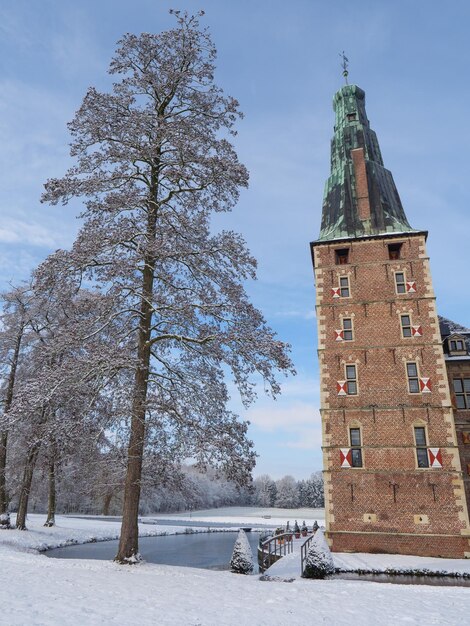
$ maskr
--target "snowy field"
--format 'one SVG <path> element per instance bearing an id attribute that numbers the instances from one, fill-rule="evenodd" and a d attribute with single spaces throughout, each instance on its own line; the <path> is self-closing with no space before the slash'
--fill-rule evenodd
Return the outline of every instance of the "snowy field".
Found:
<path id="1" fill-rule="evenodd" d="M 301 508 L 297 509 L 263 508 L 259 507 L 225 507 L 225 508 L 202 510 L 172 514 L 161 514 L 149 516 L 152 519 L 159 519 L 180 521 L 183 520 L 189 522 L 224 522 L 239 526 L 262 525 L 269 527 L 285 526 L 289 520 L 291 528 L 292 528 L 296 519 L 300 525 L 304 520 L 308 526 L 311 527 L 316 519 L 319 525 L 324 525 L 324 509 Z"/>
<path id="2" fill-rule="evenodd" d="M 446 624 L 454 626 L 470 624 L 466 605 L 470 600 L 470 589 L 453 587 L 411 586 L 335 580 L 311 581 L 298 578 L 292 583 L 260 581 L 258 576 L 241 576 L 225 572 L 148 564 L 124 566 L 102 561 L 51 559 L 36 551 L 48 547 L 116 537 L 119 531 L 119 522 L 58 517 L 56 528 L 42 528 L 44 516 L 36 515 L 28 517 L 29 531 L 0 531 L 1 582 L 0 587 L 0 623 L 36 626 L 117 624 L 173 626 L 271 626 L 352 625 Z M 335 564 L 343 568 L 380 569 L 386 567 L 402 568 L 417 567 L 440 571 L 470 572 L 470 563 L 461 561 L 380 555 L 343 555 L 336 555 Z M 212 512 L 212 516 L 236 524 L 259 518 L 242 509 L 235 509 L 232 516 L 229 510 Z M 141 528 L 142 535 L 181 532 L 181 526 L 143 524 Z M 309 516 L 288 511 L 285 519 L 303 519 Z M 283 521 L 271 513 L 258 511 L 259 516 L 270 515 L 274 525 Z M 195 512 L 190 516 L 207 518 L 211 515 L 206 512 Z"/>

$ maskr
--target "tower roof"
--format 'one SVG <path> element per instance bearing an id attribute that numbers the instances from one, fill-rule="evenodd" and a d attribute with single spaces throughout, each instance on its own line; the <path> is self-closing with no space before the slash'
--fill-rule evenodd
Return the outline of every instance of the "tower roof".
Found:
<path id="1" fill-rule="evenodd" d="M 365 108 L 365 92 L 357 85 L 345 85 L 334 96 L 335 123 L 334 134 L 331 144 L 331 174 L 326 183 L 324 196 L 321 228 L 318 241 L 360 237 L 394 233 L 418 232 L 409 225 L 391 173 L 384 166 L 376 134 L 370 127 Z"/>

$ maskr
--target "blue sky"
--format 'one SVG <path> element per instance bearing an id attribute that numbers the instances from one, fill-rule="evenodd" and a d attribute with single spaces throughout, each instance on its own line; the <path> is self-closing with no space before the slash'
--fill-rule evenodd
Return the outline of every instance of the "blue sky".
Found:
<path id="1" fill-rule="evenodd" d="M 468 24 L 470 20 L 470 3 L 451 0 L 444 5 L 431 0 L 388 1 L 260 0 L 132 0 L 49 0 L 0 2 L 0 287 L 22 279 L 52 250 L 70 245 L 78 227 L 79 204 L 67 207 L 47 207 L 38 202 L 46 178 L 61 175 L 69 164 L 66 122 L 71 120 L 89 84 L 103 89 L 110 83 L 106 73 L 116 42 L 124 32 L 157 32 L 174 24 L 167 9 L 206 10 L 203 23 L 208 25 L 218 50 L 216 81 L 239 100 L 245 114 L 236 139 L 238 154 L 251 172 L 250 189 L 243 192 L 239 205 L 222 223 L 242 232 L 259 263 L 259 280 L 247 288 L 281 338 L 291 343 L 298 376 L 285 382 L 282 397 L 274 403 L 261 396 L 257 404 L 242 416 L 252 421 L 250 432 L 260 456 L 255 474 L 268 473 L 278 478 L 288 473 L 301 478 L 322 467 L 313 278 L 308 243 L 318 236 L 324 183 L 329 173 L 329 144 L 333 130 L 332 94 L 342 85 L 339 52 L 344 49 L 350 60 L 350 80 L 365 89 L 368 116 L 378 136 L 386 166 L 392 171 L 411 226 L 429 230 L 428 244 L 439 312 L 470 327 L 470 290 L 465 286 L 470 207 L 468 147 L 470 143 Z"/>

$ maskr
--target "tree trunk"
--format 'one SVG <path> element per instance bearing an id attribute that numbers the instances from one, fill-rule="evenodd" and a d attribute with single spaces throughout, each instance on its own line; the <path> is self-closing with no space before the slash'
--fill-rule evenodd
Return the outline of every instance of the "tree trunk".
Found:
<path id="1" fill-rule="evenodd" d="M 41 442 L 39 440 L 30 447 L 25 465 L 20 493 L 19 503 L 16 522 L 16 528 L 20 530 L 26 530 L 26 519 L 28 507 L 28 503 L 34 471 L 40 448 Z"/>
<path id="2" fill-rule="evenodd" d="M 142 466 L 144 446 L 146 406 L 150 360 L 150 342 L 152 323 L 152 308 L 153 286 L 155 267 L 155 259 L 153 255 L 146 254 L 144 260 L 143 281 L 138 340 L 138 359 L 139 365 L 136 370 L 133 392 L 131 424 L 126 477 L 125 482 L 121 533 L 118 551 L 115 560 L 121 563 L 133 563 L 139 560 L 138 543 L 138 512 L 140 499 Z M 150 202 L 147 226 L 147 240 L 150 244 L 155 240 L 156 222 L 156 205 Z M 156 189 L 150 196 L 156 198 Z"/>
<path id="3" fill-rule="evenodd" d="M 47 518 L 44 527 L 51 527 L 55 525 L 56 499 L 56 485 L 55 464 L 55 460 L 53 456 L 49 461 L 48 482 L 48 507 Z"/>
<path id="4" fill-rule="evenodd" d="M 104 498 L 103 503 L 102 515 L 104 516 L 108 516 L 109 514 L 111 501 L 112 501 L 113 494 L 111 493 L 107 493 Z"/>
<path id="5" fill-rule="evenodd" d="M 7 452 L 8 430 L 4 430 L 0 432 L 0 514 L 6 513 L 8 509 L 8 497 L 6 485 L 6 472 Z M 21 326 L 16 337 L 14 349 L 8 380 L 5 398 L 4 409 L 4 416 L 10 410 L 13 399 L 13 393 L 17 368 L 19 359 L 20 348 L 24 330 L 24 326 Z"/>
<path id="6" fill-rule="evenodd" d="M 8 498 L 6 484 L 6 471 L 7 451 L 8 431 L 5 430 L 0 432 L 0 514 L 4 514 L 7 513 L 8 507 Z"/>

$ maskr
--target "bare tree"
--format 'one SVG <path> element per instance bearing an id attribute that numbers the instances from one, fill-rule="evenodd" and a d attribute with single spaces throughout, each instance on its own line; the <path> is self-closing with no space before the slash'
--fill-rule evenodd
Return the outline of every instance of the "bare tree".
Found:
<path id="1" fill-rule="evenodd" d="M 109 315 L 108 300 L 97 291 L 81 289 L 75 274 L 63 272 L 68 256 L 64 253 L 58 252 L 48 258 L 34 273 L 30 294 L 29 333 L 28 353 L 21 370 L 21 381 L 9 411 L 9 419 L 22 434 L 25 441 L 25 458 L 19 495 L 16 525 L 18 529 L 26 530 L 26 518 L 33 477 L 41 449 L 46 448 L 50 493 L 48 522 L 52 523 L 55 509 L 55 471 L 60 455 L 87 430 L 87 424 L 101 419 L 96 407 L 101 395 L 120 366 L 112 340 L 101 329 L 101 315 Z"/>
<path id="2" fill-rule="evenodd" d="M 5 384 L 2 390 L 2 405 L 0 435 L 0 514 L 7 512 L 9 501 L 6 480 L 7 451 L 9 430 L 9 414 L 13 401 L 17 373 L 20 361 L 22 344 L 24 345 L 24 336 L 29 319 L 29 303 L 30 291 L 28 286 L 22 286 L 13 289 L 9 292 L 2 295 L 4 305 L 1 318 L 0 347 L 0 353 L 4 371 L 4 378 Z"/>
<path id="3" fill-rule="evenodd" d="M 297 483 L 293 477 L 288 474 L 276 482 L 276 499 L 275 503 L 277 507 L 286 508 L 294 508 L 298 506 L 298 490 Z"/>
<path id="4" fill-rule="evenodd" d="M 127 351 L 134 378 L 129 398 L 130 429 L 120 545 L 116 560 L 131 563 L 138 559 L 138 515 L 145 444 L 147 439 L 171 441 L 173 433 L 189 433 L 203 446 L 199 453 L 189 437 L 181 437 L 177 446 L 182 455 L 198 453 L 200 463 L 224 464 L 236 479 L 246 482 L 255 459 L 246 436 L 246 424 L 240 424 L 224 406 L 228 396 L 223 376 L 230 371 L 246 405 L 254 399 L 253 377 L 258 376 L 273 396 L 280 391 L 273 372 L 292 369 L 284 344 L 275 338 L 259 311 L 250 304 L 242 283 L 255 275 L 256 264 L 240 235 L 232 232 L 211 233 L 211 213 L 229 211 L 238 199 L 240 188 L 247 186 L 248 175 L 226 136 L 234 135 L 233 124 L 241 116 L 235 99 L 225 96 L 213 82 L 215 50 L 207 31 L 199 28 L 198 16 L 176 13 L 177 27 L 160 34 L 124 35 L 111 63 L 110 73 L 118 77 L 110 94 L 90 88 L 69 128 L 73 137 L 71 153 L 77 162 L 63 178 L 48 180 L 43 201 L 65 203 L 75 196 L 85 198 L 85 221 L 70 254 L 87 279 L 96 281 L 116 301 L 115 314 L 127 318 L 126 334 L 117 340 Z"/>
<path id="5" fill-rule="evenodd" d="M 264 507 L 272 507 L 275 505 L 276 497 L 276 484 L 268 474 L 259 475 L 253 482 L 254 490 L 254 498 L 256 505 Z"/>

